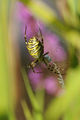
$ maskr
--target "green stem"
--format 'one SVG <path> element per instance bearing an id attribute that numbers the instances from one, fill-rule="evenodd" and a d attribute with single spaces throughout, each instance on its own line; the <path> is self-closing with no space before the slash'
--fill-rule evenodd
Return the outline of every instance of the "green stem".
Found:
<path id="1" fill-rule="evenodd" d="M 27 92 L 30 100 L 33 108 L 38 111 L 40 110 L 40 108 L 35 96 L 33 92 L 28 79 L 26 73 L 24 69 L 23 68 L 22 73 L 23 77 L 26 89 Z"/>
<path id="2" fill-rule="evenodd" d="M 31 113 L 26 102 L 25 101 L 24 99 L 21 104 L 24 112 L 24 114 L 26 118 L 26 120 L 33 120 Z"/>
<path id="3" fill-rule="evenodd" d="M 38 111 L 33 111 L 34 119 L 35 120 L 43 120 L 43 113 L 44 105 L 44 101 L 45 91 L 43 90 L 37 90 L 36 93 L 36 97 L 38 102 L 40 106 L 40 110 L 42 111 L 36 112 Z"/>

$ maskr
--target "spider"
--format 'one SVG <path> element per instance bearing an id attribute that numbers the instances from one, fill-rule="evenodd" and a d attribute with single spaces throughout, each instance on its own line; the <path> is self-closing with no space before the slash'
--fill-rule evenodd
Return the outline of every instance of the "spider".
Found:
<path id="1" fill-rule="evenodd" d="M 28 40 L 30 41 L 27 41 L 26 30 L 27 32 L 27 25 L 25 28 L 25 35 L 24 36 L 26 47 L 27 48 L 29 53 L 35 60 L 31 62 L 28 66 L 28 68 L 31 68 L 32 69 L 34 73 L 41 73 L 39 72 L 35 72 L 34 68 L 38 63 L 42 62 L 46 65 L 49 70 L 57 74 L 59 83 L 60 83 L 63 88 L 64 86 L 64 82 L 62 76 L 58 67 L 56 64 L 56 63 L 53 62 L 52 66 L 51 64 L 48 64 L 52 61 L 49 55 L 48 54 L 49 52 L 44 53 L 44 41 L 41 30 L 39 27 L 40 39 L 38 35 L 34 36 L 33 37 Z"/>

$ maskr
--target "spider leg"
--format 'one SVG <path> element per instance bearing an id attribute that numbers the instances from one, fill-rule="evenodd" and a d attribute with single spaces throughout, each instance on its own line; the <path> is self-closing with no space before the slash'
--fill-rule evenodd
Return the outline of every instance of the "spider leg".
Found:
<path id="1" fill-rule="evenodd" d="M 47 53 L 44 53 L 44 56 L 48 54 L 49 54 L 49 52 L 45 52 Z"/>
<path id="2" fill-rule="evenodd" d="M 44 41 L 42 33 L 40 27 L 39 29 L 41 40 L 41 41 L 43 48 L 43 52 L 44 50 Z"/>
<path id="3" fill-rule="evenodd" d="M 25 26 L 25 32 L 24 37 L 26 45 L 27 43 L 27 35 L 26 37 L 27 26 Z"/>
<path id="4" fill-rule="evenodd" d="M 44 41 L 41 30 L 39 27 L 39 33 L 35 35 L 36 38 L 39 42 L 40 40 L 41 45 L 42 43 L 43 49 L 43 53 L 44 51 Z"/>
<path id="5" fill-rule="evenodd" d="M 41 42 L 44 46 L 44 40 L 42 34 L 41 29 L 39 28 L 41 38 Z"/>
<path id="6" fill-rule="evenodd" d="M 29 68 L 31 68 L 34 73 L 43 73 L 41 72 L 36 72 L 34 69 L 34 67 L 38 64 L 38 60 L 35 60 L 29 64 L 28 67 Z"/>
<path id="7" fill-rule="evenodd" d="M 30 67 L 35 74 L 35 72 L 34 67 L 30 64 Z"/>

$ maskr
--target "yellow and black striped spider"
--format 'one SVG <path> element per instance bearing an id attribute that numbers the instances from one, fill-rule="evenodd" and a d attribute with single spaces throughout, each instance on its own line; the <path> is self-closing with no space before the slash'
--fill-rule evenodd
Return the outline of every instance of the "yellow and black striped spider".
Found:
<path id="1" fill-rule="evenodd" d="M 57 66 L 53 61 L 53 64 L 52 65 L 48 63 L 52 62 L 51 61 L 50 55 L 49 57 L 48 54 L 49 52 L 44 53 L 44 42 L 41 30 L 40 29 L 39 27 L 40 36 L 35 36 L 29 39 L 29 41 L 27 41 L 26 30 L 27 32 L 27 25 L 25 28 L 25 34 L 24 39 L 25 37 L 25 43 L 30 55 L 34 58 L 36 59 L 30 63 L 28 67 L 31 68 L 32 68 L 33 72 L 36 73 L 34 69 L 34 68 L 38 63 L 42 62 L 46 65 L 49 70 L 57 74 L 59 83 L 60 83 L 63 88 L 64 86 L 64 82 L 61 74 L 58 67 Z M 39 73 L 38 71 L 37 73 Z"/>

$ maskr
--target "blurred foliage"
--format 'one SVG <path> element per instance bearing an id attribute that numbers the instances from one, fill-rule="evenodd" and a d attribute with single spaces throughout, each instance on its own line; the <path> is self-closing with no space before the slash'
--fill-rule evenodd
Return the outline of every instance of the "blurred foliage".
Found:
<path id="1" fill-rule="evenodd" d="M 68 3 L 70 8 L 73 15 L 76 15 L 77 10 L 77 6 L 78 0 L 67 0 Z"/>
<path id="2" fill-rule="evenodd" d="M 79 64 L 80 62 L 78 58 L 80 55 L 77 53 L 80 53 L 80 1 L 78 0 L 66 0 L 68 7 L 69 5 L 68 13 L 68 17 L 65 13 L 66 13 L 66 9 L 65 8 L 64 13 L 62 20 L 60 20 L 55 12 L 46 4 L 43 1 L 39 0 L 19 0 L 22 2 L 28 7 L 36 18 L 40 20 L 47 26 L 52 30 L 56 32 L 60 35 L 67 41 L 71 63 L 71 67 L 68 71 L 66 77 L 65 89 L 64 93 L 60 96 L 59 96 L 54 99 L 52 99 L 47 108 L 43 116 L 43 112 L 45 99 L 44 98 L 44 90 L 42 91 L 38 91 L 34 94 L 31 87 L 28 79 L 26 74 L 24 70 L 22 72 L 23 77 L 28 95 L 33 109 L 33 114 L 31 113 L 27 104 L 25 101 L 22 101 L 22 106 L 26 119 L 27 120 L 43 120 L 45 117 L 45 120 L 57 120 L 61 117 L 65 120 L 79 120 L 80 118 L 80 99 L 79 95 L 80 87 L 80 66 Z M 15 119 L 14 112 L 14 102 L 12 90 L 14 85 L 14 81 L 16 78 L 14 73 L 15 69 L 11 69 L 15 67 L 11 67 L 12 64 L 10 64 L 11 61 L 10 56 L 14 57 L 13 55 L 13 51 L 11 48 L 9 39 L 10 40 L 8 35 L 10 35 L 9 30 L 9 22 L 10 12 L 11 8 L 14 4 L 13 0 L 1 0 L 0 3 L 0 120 L 13 120 Z M 13 66 L 14 64 L 14 58 L 13 60 Z M 17 0 L 15 0 L 16 3 Z"/>
<path id="3" fill-rule="evenodd" d="M 59 119 L 59 118 L 66 110 L 70 108 L 72 103 L 74 103 L 75 98 L 80 94 L 78 92 L 80 89 L 79 85 L 80 87 L 80 68 L 75 69 L 74 70 L 72 69 L 68 70 L 67 77 L 66 76 L 67 83 L 66 84 L 66 88 L 64 92 L 64 95 L 60 96 L 59 98 L 55 99 L 55 102 L 53 99 L 49 106 L 47 110 L 46 109 L 46 113 L 45 116 L 46 114 L 46 118 L 47 120 L 51 119 L 49 120 L 55 119 Z M 77 80 L 77 82 L 75 81 Z M 76 80 L 75 79 L 76 77 Z M 75 109 L 74 110 L 75 112 Z"/>
<path id="4" fill-rule="evenodd" d="M 34 94 L 32 90 L 31 85 L 30 86 L 29 81 L 24 70 L 22 71 L 23 73 L 22 72 L 24 79 L 24 80 L 26 87 L 26 89 L 28 93 L 31 103 L 34 109 L 39 110 L 40 110 L 40 108 L 38 104 Z"/>
<path id="5" fill-rule="evenodd" d="M 47 109 L 45 113 L 45 120 L 51 120 L 55 119 L 55 120 L 60 118 L 61 114 L 62 116 L 64 112 L 64 117 L 66 120 L 71 119 L 71 120 L 75 120 L 76 119 L 72 119 L 70 118 L 75 118 L 77 115 L 77 118 L 79 118 L 79 114 L 78 114 L 80 109 L 79 106 L 79 99 L 78 95 L 79 97 L 79 92 L 78 92 L 80 89 L 80 68 L 76 68 L 78 69 L 69 69 L 67 74 L 66 81 L 67 81 L 65 90 L 63 94 L 54 100 L 54 99 L 50 102 Z M 26 82 L 27 87 L 26 85 L 26 89 L 28 89 L 27 92 L 28 92 L 29 88 L 28 90 L 29 83 L 27 84 Z M 42 119 L 39 115 L 37 119 L 34 120 L 40 120 L 38 119 L 42 120 Z M 27 77 L 25 72 L 23 72 L 23 76 Z M 38 115 L 36 107 L 35 109 L 36 113 L 34 114 Z M 74 108 L 74 112 L 73 114 L 73 109 L 71 108 Z M 28 115 L 28 113 L 26 110 L 26 114 Z M 27 78 L 25 79 L 24 77 L 24 80 L 27 80 Z M 31 95 L 28 93 L 29 97 Z M 41 97 L 40 97 L 37 99 L 41 99 Z M 24 107 L 25 109 L 26 104 Z M 30 97 L 28 98 L 32 99 Z M 78 98 L 77 100 L 75 99 Z M 77 80 L 77 82 L 75 81 Z M 76 80 L 75 79 L 76 77 Z"/>
<path id="6" fill-rule="evenodd" d="M 9 23 L 8 19 L 9 11 L 8 11 L 10 7 L 9 5 L 10 1 L 8 0 L 4 1 L 6 0 L 1 0 L 0 3 L 0 120 L 14 120 L 13 105 L 12 94 L 11 90 L 12 92 L 13 85 L 12 88 L 10 84 L 12 83 L 9 81 L 12 81 L 14 77 L 13 76 L 12 77 L 10 73 L 12 70 L 10 69 L 9 60 L 8 62 L 9 58 L 9 51 L 11 51 L 11 50 L 9 46 L 8 30 L 9 26 L 8 21 Z"/>
<path id="7" fill-rule="evenodd" d="M 38 91 L 37 89 L 36 94 L 37 95 L 34 94 L 28 79 L 26 73 L 24 69 L 23 68 L 22 73 L 23 77 L 26 88 L 26 92 L 27 92 L 31 102 L 33 109 L 33 114 L 34 118 L 33 119 L 38 120 L 43 120 L 42 111 L 43 113 L 43 108 L 44 104 L 43 106 L 44 96 L 44 91 L 42 90 Z M 31 119 L 32 120 L 32 118 L 30 111 L 28 110 L 28 106 L 26 102 L 24 102 L 26 101 L 22 102 L 22 106 L 24 111 L 24 115 L 26 112 L 26 115 L 27 113 L 26 118 L 29 120 Z"/>
<path id="8" fill-rule="evenodd" d="M 29 112 L 29 108 L 26 102 L 27 101 L 22 101 L 22 106 L 24 113 L 25 116 L 27 120 L 33 120 L 33 118 L 30 111 Z"/>

